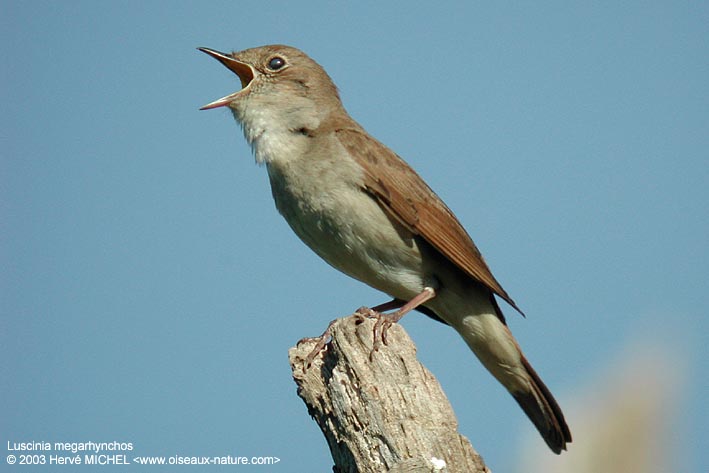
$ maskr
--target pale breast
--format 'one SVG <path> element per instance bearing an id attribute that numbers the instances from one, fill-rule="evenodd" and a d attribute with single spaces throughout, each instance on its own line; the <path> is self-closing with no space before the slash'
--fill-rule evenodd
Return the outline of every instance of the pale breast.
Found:
<path id="1" fill-rule="evenodd" d="M 390 218 L 378 203 L 359 186 L 361 171 L 349 160 L 324 158 L 306 161 L 302 159 L 290 160 L 285 163 L 268 163 L 268 170 L 274 199 L 278 209 L 294 231 L 308 246 L 333 267 L 373 287 L 398 298 L 408 299 L 423 290 L 425 277 L 422 267 L 421 253 L 415 237 L 398 222 Z"/>

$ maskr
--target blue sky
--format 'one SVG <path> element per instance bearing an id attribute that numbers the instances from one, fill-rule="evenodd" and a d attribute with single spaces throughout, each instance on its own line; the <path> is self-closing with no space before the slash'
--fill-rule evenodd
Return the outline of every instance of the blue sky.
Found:
<path id="1" fill-rule="evenodd" d="M 335 272 L 298 241 L 273 207 L 265 171 L 257 165 L 228 111 L 198 111 L 200 106 L 237 89 L 239 81 L 215 61 L 194 49 L 200 45 L 226 51 L 282 42 L 305 50 L 331 73 L 352 116 L 414 166 L 456 213 L 478 244 L 499 281 L 528 315 L 524 320 L 506 307 L 510 326 L 536 368 L 564 407 L 574 402 L 636 342 L 676 356 L 676 370 L 685 373 L 680 404 L 666 406 L 684 446 L 672 453 L 688 471 L 709 471 L 709 458 L 701 441 L 709 436 L 707 341 L 709 189 L 709 6 L 702 2 L 624 2 L 610 6 L 558 1 L 520 5 L 465 2 L 411 6 L 404 2 L 251 2 L 3 2 L 0 17 L 3 113 L 0 122 L 0 345 L 3 407 L 0 413 L 0 441 L 131 441 L 139 455 L 271 455 L 282 459 L 275 467 L 239 467 L 245 471 L 328 471 L 331 463 L 326 444 L 295 392 L 286 352 L 299 338 L 319 334 L 331 319 L 387 297 Z M 452 331 L 418 314 L 403 319 L 424 363 L 442 382 L 466 434 L 494 471 L 509 471 L 515 464 L 516 448 L 533 427 Z"/>

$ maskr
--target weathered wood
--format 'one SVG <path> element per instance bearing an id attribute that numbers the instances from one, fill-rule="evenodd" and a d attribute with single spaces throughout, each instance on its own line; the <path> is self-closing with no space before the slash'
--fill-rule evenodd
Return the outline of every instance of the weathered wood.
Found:
<path id="1" fill-rule="evenodd" d="M 416 358 L 416 347 L 399 323 L 393 325 L 388 331 L 388 343 L 371 357 L 374 321 L 351 316 L 337 320 L 331 328 L 332 339 L 326 350 L 314 360 L 312 366 L 304 372 L 302 363 L 315 345 L 315 341 L 303 341 L 289 351 L 289 357 L 299 395 L 325 435 L 335 464 L 332 470 L 339 473 L 360 472 L 490 472 L 467 439 L 457 432 L 457 421 L 450 405 L 437 380 Z"/>

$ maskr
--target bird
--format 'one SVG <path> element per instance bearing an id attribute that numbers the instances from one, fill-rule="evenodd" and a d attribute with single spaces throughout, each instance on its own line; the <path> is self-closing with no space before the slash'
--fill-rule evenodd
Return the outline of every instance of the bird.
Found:
<path id="1" fill-rule="evenodd" d="M 346 111 L 336 86 L 323 67 L 299 49 L 284 45 L 265 45 L 227 54 L 208 48 L 198 48 L 237 75 L 242 88 L 203 106 L 203 110 L 227 107 L 238 122 L 258 164 L 265 165 L 275 206 L 298 237 L 332 267 L 394 298 L 390 301 L 363 312 L 380 317 L 375 326 L 375 342 L 386 337 L 386 328 L 414 309 L 454 328 L 485 367 L 511 394 L 554 453 L 560 454 L 573 439 L 560 406 L 522 352 L 507 324 L 496 297 L 524 315 L 493 275 L 474 242 L 449 207 L 403 159 L 364 130 Z"/>

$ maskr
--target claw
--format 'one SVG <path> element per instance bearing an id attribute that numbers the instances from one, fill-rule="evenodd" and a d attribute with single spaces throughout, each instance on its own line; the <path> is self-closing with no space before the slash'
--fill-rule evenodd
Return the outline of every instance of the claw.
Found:
<path id="1" fill-rule="evenodd" d="M 393 324 L 398 322 L 405 314 L 431 299 L 435 297 L 435 290 L 427 286 L 422 292 L 407 302 L 400 299 L 395 299 L 387 303 L 382 304 L 372 309 L 364 307 L 358 309 L 357 313 L 372 318 L 377 318 L 373 332 L 373 345 L 370 354 L 370 360 L 373 359 L 374 352 L 378 351 L 382 343 L 388 346 L 387 334 L 388 330 Z M 383 311 L 395 308 L 398 310 L 390 313 L 384 313 Z"/>
<path id="2" fill-rule="evenodd" d="M 303 375 L 310 368 L 314 360 L 321 352 L 325 351 L 331 338 L 331 334 L 330 332 L 331 328 L 337 319 L 330 322 L 321 336 L 317 337 L 301 339 L 298 344 L 305 342 L 311 342 L 316 341 L 317 343 L 305 359 L 303 366 Z"/>
<path id="3" fill-rule="evenodd" d="M 382 343 L 388 345 L 387 336 L 388 329 L 394 324 L 398 322 L 405 314 L 431 299 L 435 297 L 435 290 L 429 287 L 425 287 L 422 292 L 407 302 L 400 299 L 395 299 L 386 303 L 370 308 L 363 306 L 356 310 L 353 315 L 359 319 L 357 323 L 361 323 L 365 318 L 377 318 L 373 331 L 373 343 L 369 358 L 373 360 L 374 352 L 378 351 Z M 303 368 L 303 374 L 308 370 L 316 357 L 326 349 L 327 345 L 331 339 L 331 328 L 337 320 L 333 320 L 328 325 L 326 329 L 320 337 L 302 339 L 297 343 L 310 342 L 316 341 L 316 344 L 304 361 Z M 397 309 L 396 311 L 389 313 L 384 312 L 393 309 Z"/>

